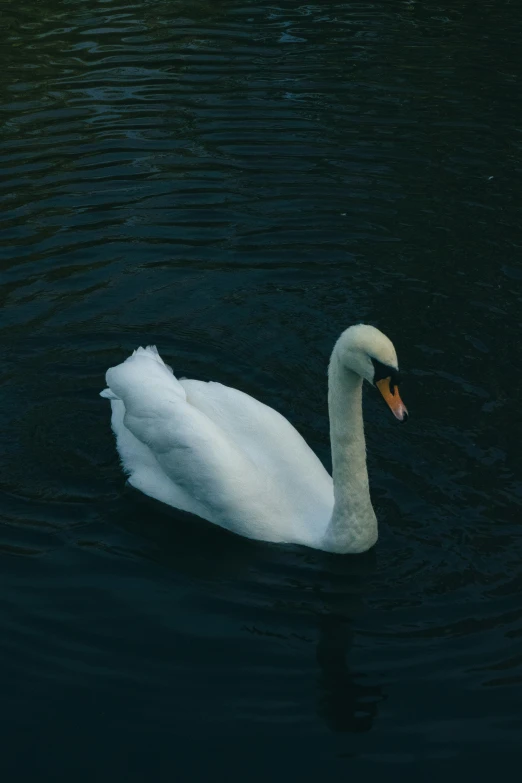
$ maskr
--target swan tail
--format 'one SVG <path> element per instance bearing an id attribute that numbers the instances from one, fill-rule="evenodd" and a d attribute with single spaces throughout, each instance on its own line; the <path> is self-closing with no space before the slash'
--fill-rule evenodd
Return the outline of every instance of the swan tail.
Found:
<path id="1" fill-rule="evenodd" d="M 160 389 L 171 394 L 173 393 L 184 400 L 186 399 L 185 391 L 173 373 L 172 369 L 164 362 L 155 346 L 138 347 L 123 363 L 109 369 L 106 374 L 106 381 L 108 388 L 101 392 L 101 396 L 113 400 L 125 400 L 130 394 L 134 399 L 139 398 L 145 401 L 147 397 Z"/>

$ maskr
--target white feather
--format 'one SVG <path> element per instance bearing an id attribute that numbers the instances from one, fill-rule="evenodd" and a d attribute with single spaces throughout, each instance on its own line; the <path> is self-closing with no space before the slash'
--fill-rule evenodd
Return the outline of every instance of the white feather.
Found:
<path id="1" fill-rule="evenodd" d="M 108 388 L 100 394 L 111 400 L 113 429 L 117 440 L 117 448 L 130 484 L 150 496 L 170 505 L 195 514 L 243 536 L 274 542 L 294 542 L 334 551 L 362 551 L 376 541 L 375 519 L 368 494 L 362 415 L 357 406 L 357 390 L 336 381 L 338 392 L 355 401 L 352 412 L 349 404 L 346 409 L 357 436 L 343 451 L 343 458 L 353 450 L 354 478 L 354 497 L 350 496 L 350 474 L 342 476 L 343 487 L 336 483 L 336 504 L 332 479 L 296 429 L 279 413 L 243 392 L 218 383 L 176 378 L 154 346 L 138 349 L 123 363 L 108 370 L 106 377 Z M 354 348 L 348 338 L 340 338 L 332 358 Z M 345 437 L 346 422 L 341 425 L 337 435 L 332 423 L 333 450 Z M 357 327 L 357 362 L 361 364 L 361 327 Z M 362 379 L 351 372 L 359 389 Z M 334 374 L 330 372 L 330 393 Z M 383 343 L 389 354 L 390 342 Z M 331 396 L 330 408 L 337 406 Z M 362 427 L 358 434 L 358 416 Z"/>

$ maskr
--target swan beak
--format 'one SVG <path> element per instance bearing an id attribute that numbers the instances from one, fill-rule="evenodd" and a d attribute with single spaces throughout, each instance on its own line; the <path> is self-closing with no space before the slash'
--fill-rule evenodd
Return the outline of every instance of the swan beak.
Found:
<path id="1" fill-rule="evenodd" d="M 390 385 L 391 376 L 375 382 L 377 387 L 381 393 L 384 399 L 396 418 L 400 421 L 406 421 L 408 417 L 408 412 L 406 407 L 402 401 L 397 386 L 395 385 L 392 393 Z"/>

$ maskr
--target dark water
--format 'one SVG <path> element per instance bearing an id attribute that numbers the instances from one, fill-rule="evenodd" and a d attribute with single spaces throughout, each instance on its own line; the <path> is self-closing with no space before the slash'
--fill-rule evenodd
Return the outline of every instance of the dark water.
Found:
<path id="1" fill-rule="evenodd" d="M 521 5 L 507 0 L 341 2 L 137 0 L 28 0 L 1 3 L 1 163 L 2 343 L 0 593 L 1 608 L 2 780 L 231 781 L 346 779 L 441 780 L 443 776 L 480 780 L 518 760 L 522 737 L 522 553 L 520 457 L 521 277 L 520 193 L 522 124 L 520 101 Z M 250 392 L 287 415 L 329 464 L 325 367 L 339 330 L 360 319 L 378 325 L 394 339 L 406 377 L 403 393 L 412 417 L 399 427 L 370 389 L 365 407 L 372 490 L 381 528 L 379 547 L 363 557 L 335 557 L 304 549 L 246 542 L 188 519 L 125 490 L 109 426 L 108 404 L 98 396 L 105 370 L 141 343 L 155 343 L 180 375 L 215 379 Z"/>

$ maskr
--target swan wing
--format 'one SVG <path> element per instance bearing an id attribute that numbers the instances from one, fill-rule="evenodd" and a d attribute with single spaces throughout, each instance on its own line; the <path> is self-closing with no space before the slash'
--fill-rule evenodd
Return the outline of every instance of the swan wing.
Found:
<path id="1" fill-rule="evenodd" d="M 291 497 L 303 519 L 310 517 L 318 521 L 326 514 L 328 522 L 333 506 L 333 487 L 332 480 L 319 459 L 293 425 L 277 411 L 240 390 L 217 383 L 184 379 L 180 381 L 186 393 L 188 402 L 201 411 L 224 432 L 239 449 L 274 483 L 278 483 L 287 497 Z"/>
<path id="2" fill-rule="evenodd" d="M 108 388 L 102 395 L 110 398 L 113 411 L 113 428 L 117 437 L 118 449 L 131 484 L 147 494 L 246 536 L 275 541 L 290 541 L 310 538 L 305 518 L 324 512 L 325 500 L 331 492 L 330 512 L 333 501 L 330 477 L 295 429 L 277 412 L 241 392 L 218 384 L 193 381 L 178 381 L 154 348 L 139 349 L 124 362 L 106 372 Z M 302 495 L 307 481 L 316 481 L 320 489 L 308 486 L 308 506 Z M 322 533 L 325 522 L 317 520 Z"/>

